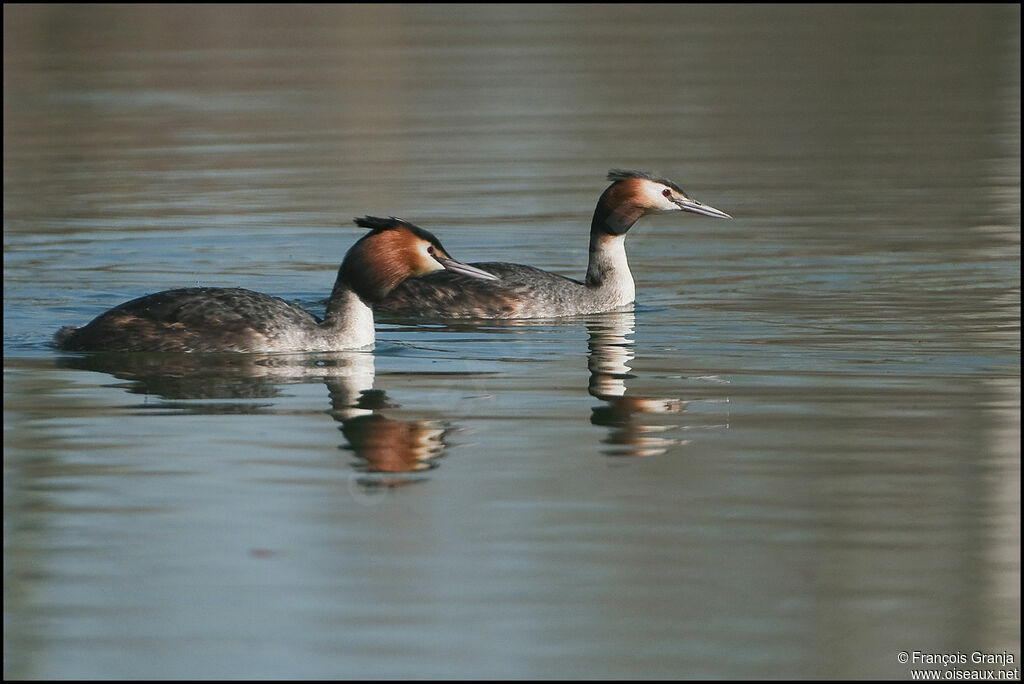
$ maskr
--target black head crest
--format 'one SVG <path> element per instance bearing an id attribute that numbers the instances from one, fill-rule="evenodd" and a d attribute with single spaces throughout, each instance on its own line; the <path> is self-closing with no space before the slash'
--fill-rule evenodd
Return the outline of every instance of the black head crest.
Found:
<path id="1" fill-rule="evenodd" d="M 644 171 L 617 169 L 612 169 L 608 171 L 607 180 L 609 181 L 616 182 L 629 179 L 641 179 L 656 182 L 666 186 L 686 196 L 685 191 L 675 183 L 669 179 L 658 177 L 648 172 Z"/>
<path id="2" fill-rule="evenodd" d="M 429 242 L 439 248 L 443 250 L 439 240 L 432 233 L 405 220 L 395 217 L 390 217 L 386 218 L 370 216 L 353 218 L 355 224 L 361 227 L 371 229 L 372 234 L 387 230 L 395 230 L 403 228 L 410 231 L 414 235 Z"/>

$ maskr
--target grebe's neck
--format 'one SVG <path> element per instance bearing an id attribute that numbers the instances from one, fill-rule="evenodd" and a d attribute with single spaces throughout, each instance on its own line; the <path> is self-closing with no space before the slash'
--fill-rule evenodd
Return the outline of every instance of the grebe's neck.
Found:
<path id="1" fill-rule="evenodd" d="M 645 214 L 645 210 L 631 203 L 623 203 L 616 205 L 609 201 L 609 192 L 606 190 L 599 201 L 593 217 L 591 230 L 592 236 L 598 233 L 609 235 L 623 235 Z"/>
<path id="2" fill-rule="evenodd" d="M 373 314 L 371 308 L 352 288 L 340 271 L 327 304 L 325 318 L 320 327 L 329 335 L 338 337 L 346 342 L 346 348 L 357 348 L 373 344 L 375 338 Z"/>
<path id="3" fill-rule="evenodd" d="M 585 283 L 590 288 L 595 288 L 608 293 L 616 301 L 615 306 L 627 304 L 634 301 L 635 293 L 635 284 L 628 265 L 624 244 L 626 235 L 609 235 L 592 231 L 590 243 L 589 262 Z"/>
<path id="4" fill-rule="evenodd" d="M 627 232 L 644 213 L 644 209 L 629 200 L 622 183 L 616 183 L 606 189 L 598 201 L 592 221 L 589 252 L 589 264 L 586 279 L 586 286 L 608 291 L 619 304 L 628 304 L 634 300 L 635 286 L 627 261 L 624 243 Z"/>

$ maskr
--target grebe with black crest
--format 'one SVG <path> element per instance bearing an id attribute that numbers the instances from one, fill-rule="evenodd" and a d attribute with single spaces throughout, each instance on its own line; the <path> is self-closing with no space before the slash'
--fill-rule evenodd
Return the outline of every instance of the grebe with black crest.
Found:
<path id="1" fill-rule="evenodd" d="M 264 352 L 331 351 L 368 347 L 375 337 L 372 304 L 380 301 L 406 278 L 444 269 L 474 279 L 494 280 L 498 277 L 454 260 L 433 234 L 401 219 L 369 216 L 355 219 L 357 225 L 371 229 L 350 248 L 342 262 L 322 319 L 283 299 L 245 289 L 204 287 L 168 290 L 134 299 L 111 309 L 80 328 L 65 326 L 55 336 L 56 347 L 67 351 Z"/>

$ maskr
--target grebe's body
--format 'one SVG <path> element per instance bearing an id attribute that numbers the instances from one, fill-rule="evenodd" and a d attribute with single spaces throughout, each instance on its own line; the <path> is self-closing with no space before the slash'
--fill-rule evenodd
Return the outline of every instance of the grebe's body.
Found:
<path id="1" fill-rule="evenodd" d="M 373 305 L 376 312 L 400 316 L 432 316 L 458 318 L 543 318 L 606 312 L 626 307 L 634 302 L 635 286 L 627 261 L 624 244 L 626 233 L 641 217 L 650 214 L 684 211 L 720 218 L 731 218 L 728 214 L 693 200 L 675 183 L 643 172 L 613 170 L 607 175 L 611 184 L 600 197 L 593 216 L 590 239 L 588 272 L 583 282 L 525 265 L 495 262 L 473 263 L 474 267 L 497 276 L 497 280 L 475 280 L 454 273 L 438 272 L 407 279 Z"/>
<path id="2" fill-rule="evenodd" d="M 279 298 L 240 288 L 193 288 L 170 290 L 138 298 L 111 309 L 81 328 L 65 327 L 55 337 L 56 346 L 68 351 L 263 352 L 330 351 L 363 348 L 375 342 L 372 306 L 405 278 L 447 268 L 474 278 L 492 279 L 496 277 L 451 259 L 434 235 L 400 219 L 365 217 L 354 220 L 357 225 L 372 229 L 351 247 L 341 264 L 323 319 Z"/>

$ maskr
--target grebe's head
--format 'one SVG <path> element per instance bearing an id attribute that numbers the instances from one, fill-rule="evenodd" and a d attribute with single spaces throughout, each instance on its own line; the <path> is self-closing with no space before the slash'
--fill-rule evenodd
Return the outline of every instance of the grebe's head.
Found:
<path id="1" fill-rule="evenodd" d="M 368 216 L 354 219 L 355 224 L 371 230 L 351 247 L 341 265 L 340 274 L 358 295 L 366 301 L 372 303 L 383 299 L 391 290 L 408 277 L 420 276 L 438 270 L 447 270 L 477 278 L 497 280 L 496 276 L 453 259 L 433 234 L 406 221 L 394 217 L 384 218 Z"/>
<path id="2" fill-rule="evenodd" d="M 658 178 L 647 172 L 611 169 L 607 178 L 612 183 L 601 196 L 595 216 L 595 224 L 599 218 L 604 231 L 613 234 L 624 234 L 642 215 L 680 211 L 684 211 L 719 218 L 733 218 L 728 214 L 704 204 L 690 197 L 676 184 L 668 179 Z"/>

